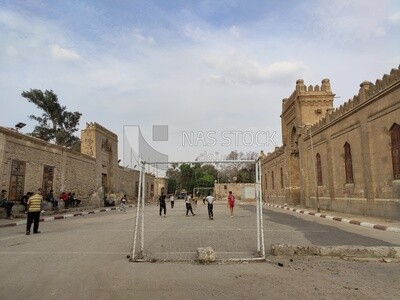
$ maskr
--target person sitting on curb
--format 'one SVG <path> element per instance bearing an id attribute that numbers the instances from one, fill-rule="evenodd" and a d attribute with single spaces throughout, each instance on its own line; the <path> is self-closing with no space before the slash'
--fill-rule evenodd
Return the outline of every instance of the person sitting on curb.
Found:
<path id="1" fill-rule="evenodd" d="M 64 202 L 64 208 L 67 209 L 69 208 L 69 201 L 68 194 L 66 192 L 62 192 L 60 196 L 60 200 L 63 200 Z"/>
<path id="2" fill-rule="evenodd" d="M 14 205 L 15 204 L 11 201 L 7 200 L 6 195 L 7 197 L 7 191 L 3 189 L 1 192 L 0 197 L 0 207 L 4 207 L 6 210 L 8 220 L 9 219 L 13 219 L 12 214 L 12 209 Z"/>
<path id="3" fill-rule="evenodd" d="M 76 196 L 74 192 L 71 194 L 71 196 L 73 205 L 75 205 L 75 207 L 78 207 L 81 202 L 81 200 L 79 200 Z"/>
<path id="4" fill-rule="evenodd" d="M 115 205 L 115 200 L 114 200 L 109 196 L 105 199 L 104 203 L 106 207 L 116 206 Z"/>
<path id="5" fill-rule="evenodd" d="M 126 194 L 121 198 L 120 202 L 120 206 L 119 210 L 122 211 L 124 211 L 126 214 L 126 210 L 127 198 Z"/>
<path id="6" fill-rule="evenodd" d="M 20 201 L 23 206 L 24 204 L 25 209 L 24 213 L 28 213 L 28 209 L 27 204 L 28 200 L 33 194 L 33 192 L 27 192 L 21 199 L 21 201 Z"/>
<path id="7" fill-rule="evenodd" d="M 52 210 L 57 210 L 58 203 L 57 199 L 55 199 L 54 195 L 54 191 L 52 190 L 51 189 L 48 195 L 47 193 L 46 200 L 46 201 L 51 203 L 52 205 Z"/>

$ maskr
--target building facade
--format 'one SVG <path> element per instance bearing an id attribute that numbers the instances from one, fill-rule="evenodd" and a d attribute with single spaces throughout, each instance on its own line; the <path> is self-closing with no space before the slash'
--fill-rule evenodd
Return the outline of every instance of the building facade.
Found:
<path id="1" fill-rule="evenodd" d="M 307 207 L 380 217 L 400 219 L 400 69 L 393 69 L 374 83 L 365 81 L 361 83 L 358 94 L 337 109 L 333 108 L 334 95 L 328 79 L 322 80 L 321 86 L 306 86 L 303 80 L 297 80 L 295 90 L 289 98 L 282 101 L 282 147 L 276 147 L 274 152 L 266 154 L 261 153 L 263 197 L 265 201 L 275 203 L 285 203 Z"/>
<path id="2" fill-rule="evenodd" d="M 40 139 L 29 136 L 0 126 L 0 187 L 9 191 L 9 200 L 19 201 L 23 195 L 29 191 L 35 191 L 40 187 L 45 195 L 52 189 L 57 196 L 62 192 L 75 192 L 78 197 L 91 205 L 103 206 L 104 197 L 111 195 L 118 200 L 125 193 L 130 200 L 137 200 L 139 181 L 139 171 L 119 166 L 118 161 L 118 136 L 97 123 L 88 123 L 81 133 L 81 153 L 72 150 L 64 147 L 48 143 Z M 144 191 L 147 199 L 151 199 L 154 195 L 154 175 L 146 174 Z"/>

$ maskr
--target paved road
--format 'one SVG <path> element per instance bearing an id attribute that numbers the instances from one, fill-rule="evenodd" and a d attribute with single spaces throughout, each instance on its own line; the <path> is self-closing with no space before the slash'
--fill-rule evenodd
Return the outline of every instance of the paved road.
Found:
<path id="1" fill-rule="evenodd" d="M 24 226 L 0 228 L 0 262 L 1 268 L 0 299 L 202 299 L 206 298 L 225 299 L 264 299 L 268 297 L 272 299 L 294 299 L 299 297 L 319 299 L 323 298 L 392 299 L 399 295 L 397 286 L 400 279 L 400 269 L 398 264 L 364 263 L 314 258 L 295 258 L 294 262 L 289 262 L 289 258 L 269 258 L 273 263 L 230 264 L 203 266 L 191 263 L 130 263 L 125 256 L 131 252 L 135 211 L 131 209 L 126 214 L 114 211 L 40 224 L 41 235 L 24 235 Z M 194 217 L 185 217 L 184 204 L 179 202 L 174 210 L 168 209 L 167 218 L 159 217 L 156 206 L 146 207 L 146 231 L 145 248 L 147 255 L 162 259 L 167 255 L 192 258 L 197 246 L 213 245 L 219 256 L 233 257 L 255 255 L 256 245 L 254 206 L 236 207 L 234 218 L 230 218 L 224 205 L 215 205 L 215 220 L 209 222 L 205 206 L 199 204 Z M 266 244 L 278 243 L 303 244 L 357 243 L 363 245 L 400 245 L 399 234 L 358 227 L 300 215 L 296 216 L 288 212 L 280 212 L 268 209 L 264 211 Z M 284 267 L 277 266 L 277 259 L 284 263 Z"/>

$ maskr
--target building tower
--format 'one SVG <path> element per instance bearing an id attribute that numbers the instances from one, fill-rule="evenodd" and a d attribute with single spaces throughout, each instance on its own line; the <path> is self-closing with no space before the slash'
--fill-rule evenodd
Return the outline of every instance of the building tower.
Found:
<path id="1" fill-rule="evenodd" d="M 331 90 L 329 79 L 323 79 L 321 87 L 318 85 L 305 87 L 303 79 L 296 80 L 296 86 L 295 90 L 290 97 L 282 100 L 282 112 L 281 116 L 282 130 L 282 140 L 284 149 L 286 165 L 286 182 L 285 197 L 290 204 L 300 204 L 300 174 L 301 176 L 299 153 L 299 138 L 302 133 L 307 132 L 300 128 L 308 128 L 323 118 L 329 111 L 333 109 L 333 101 L 334 95 Z"/>

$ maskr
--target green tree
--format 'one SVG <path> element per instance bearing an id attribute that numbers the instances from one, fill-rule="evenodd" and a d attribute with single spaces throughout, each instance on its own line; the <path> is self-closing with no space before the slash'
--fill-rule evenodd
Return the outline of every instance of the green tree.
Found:
<path id="1" fill-rule="evenodd" d="M 29 118 L 38 122 L 31 135 L 49 142 L 53 142 L 58 145 L 64 146 L 78 150 L 80 139 L 73 134 L 79 129 L 77 127 L 82 113 L 76 112 L 70 112 L 66 110 L 66 106 L 61 106 L 55 93 L 51 90 L 47 90 L 43 93 L 40 89 L 32 89 L 28 91 L 21 92 L 21 96 L 28 100 L 29 102 L 33 103 L 44 112 L 41 116 L 30 115 Z"/>

